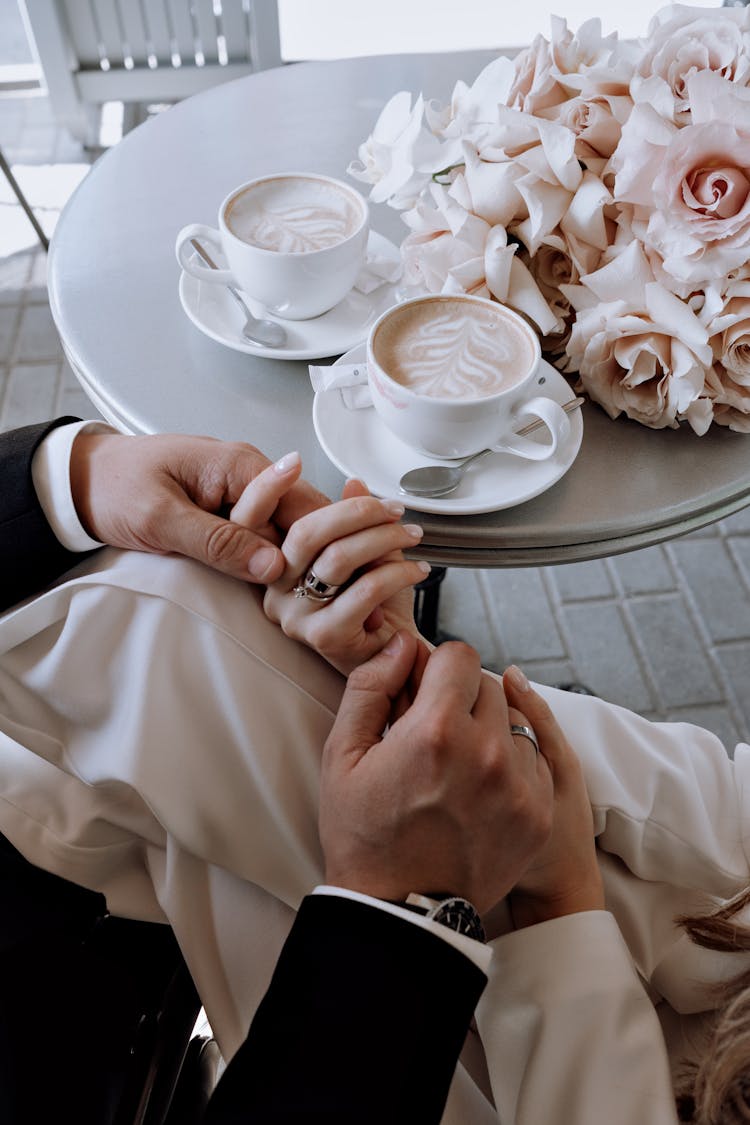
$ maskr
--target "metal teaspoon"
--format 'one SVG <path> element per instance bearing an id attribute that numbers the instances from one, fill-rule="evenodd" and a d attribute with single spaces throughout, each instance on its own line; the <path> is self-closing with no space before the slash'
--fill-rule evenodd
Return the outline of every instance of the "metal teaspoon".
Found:
<path id="1" fill-rule="evenodd" d="M 450 494 L 458 487 L 466 469 L 473 463 L 488 454 L 495 451 L 491 449 L 485 449 L 454 465 L 431 465 L 410 470 L 401 477 L 399 483 L 400 491 L 422 497 L 440 497 Z M 543 420 L 539 419 L 516 431 L 519 436 L 525 436 L 544 425 Z M 561 405 L 565 413 L 570 413 L 579 407 L 585 400 L 578 396 Z"/>
<path id="2" fill-rule="evenodd" d="M 285 329 L 280 325 L 269 320 L 256 318 L 250 311 L 238 290 L 231 286 L 227 286 L 229 292 L 241 307 L 246 317 L 246 322 L 242 330 L 243 337 L 252 343 L 265 347 L 283 347 L 287 341 L 287 335 Z M 218 268 L 204 247 L 195 239 L 190 239 L 191 245 L 207 266 L 213 269 Z"/>

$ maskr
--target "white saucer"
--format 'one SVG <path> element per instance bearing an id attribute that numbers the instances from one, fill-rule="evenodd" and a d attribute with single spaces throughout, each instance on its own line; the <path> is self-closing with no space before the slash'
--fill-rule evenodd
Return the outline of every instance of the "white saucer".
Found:
<path id="1" fill-rule="evenodd" d="M 298 321 L 282 319 L 269 314 L 248 299 L 248 304 L 252 311 L 284 326 L 288 336 L 287 344 L 280 348 L 268 348 L 248 342 L 240 333 L 244 323 L 241 310 L 225 286 L 202 282 L 183 272 L 180 277 L 179 294 L 183 309 L 195 326 L 211 339 L 236 350 L 261 357 L 297 360 L 321 358 L 340 354 L 366 339 L 370 327 L 383 311 L 397 303 L 396 284 L 384 283 L 366 295 L 354 288 L 342 302 L 326 313 L 313 319 Z M 370 231 L 368 250 L 376 257 L 400 261 L 400 251 L 396 245 L 376 232 Z"/>
<path id="2" fill-rule="evenodd" d="M 319 443 L 330 460 L 345 476 L 361 478 L 374 495 L 402 499 L 411 510 L 438 514 L 475 515 L 513 507 L 541 494 L 557 482 L 571 467 L 579 451 L 583 434 L 581 411 L 577 410 L 570 415 L 570 435 L 552 457 L 544 461 L 531 461 L 505 453 L 490 454 L 468 470 L 457 490 L 447 497 L 430 499 L 400 493 L 398 481 L 407 470 L 436 462 L 405 445 L 386 428 L 374 408 L 348 409 L 344 404 L 340 390 L 335 388 L 316 393 L 313 405 L 313 423 Z M 543 360 L 534 390 L 562 403 L 574 396 L 570 386 L 559 372 Z M 365 362 L 365 345 L 359 345 L 338 360 L 335 365 Z M 545 441 L 537 433 L 531 440 Z"/>

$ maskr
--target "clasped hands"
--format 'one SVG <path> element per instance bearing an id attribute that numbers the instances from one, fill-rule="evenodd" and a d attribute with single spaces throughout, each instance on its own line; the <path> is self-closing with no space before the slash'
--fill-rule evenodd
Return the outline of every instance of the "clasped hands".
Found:
<path id="1" fill-rule="evenodd" d="M 242 580 L 265 583 L 264 609 L 290 636 L 313 647 L 349 678 L 341 706 L 323 753 L 319 824 L 328 882 L 397 902 L 413 891 L 461 894 L 484 912 L 509 893 L 514 925 L 520 927 L 581 910 L 604 908 L 601 881 L 595 856 L 592 817 L 579 762 L 548 707 L 516 668 L 506 672 L 502 683 L 482 670 L 477 654 L 467 644 L 449 643 L 430 653 L 413 622 L 413 587 L 430 568 L 404 558 L 401 552 L 419 543 L 421 528 L 399 522 L 403 506 L 373 498 L 360 482 L 348 482 L 337 505 L 300 479 L 301 465 L 296 453 L 272 463 L 251 445 L 175 435 L 142 438 L 82 433 L 76 438 L 71 459 L 71 488 L 80 520 L 91 536 L 114 546 L 189 556 Z M 313 563 L 320 578 L 344 588 L 332 602 L 316 604 L 294 597 L 294 586 Z M 539 740 L 540 754 L 526 738 L 511 735 L 510 723 L 530 724 Z"/>

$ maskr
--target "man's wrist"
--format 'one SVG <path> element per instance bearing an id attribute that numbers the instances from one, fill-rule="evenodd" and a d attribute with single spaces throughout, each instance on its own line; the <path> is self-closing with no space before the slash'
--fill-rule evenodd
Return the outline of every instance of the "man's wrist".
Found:
<path id="1" fill-rule="evenodd" d="M 79 421 L 57 427 L 48 434 L 35 451 L 31 466 L 32 478 L 38 501 L 53 533 L 63 547 L 72 552 L 85 552 L 102 546 L 99 540 L 91 536 L 81 520 L 71 480 L 71 461 L 73 450 L 81 435 L 89 433 L 96 434 L 117 432 L 104 423 L 89 421 Z"/>
<path id="2" fill-rule="evenodd" d="M 311 892 L 315 895 L 331 895 L 354 900 L 391 914 L 411 924 L 419 927 L 451 945 L 466 956 L 484 973 L 488 973 L 492 954 L 489 946 L 437 923 L 394 902 L 341 886 L 327 884 L 318 886 Z"/>

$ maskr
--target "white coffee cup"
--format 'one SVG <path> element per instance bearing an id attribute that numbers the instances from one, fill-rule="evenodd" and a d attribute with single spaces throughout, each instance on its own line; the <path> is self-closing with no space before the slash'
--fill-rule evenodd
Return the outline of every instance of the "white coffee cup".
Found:
<path id="1" fill-rule="evenodd" d="M 439 295 L 413 298 L 386 311 L 373 325 L 367 343 L 368 382 L 374 407 L 387 427 L 406 444 L 433 457 L 447 459 L 468 456 L 487 447 L 536 461 L 550 458 L 569 433 L 569 420 L 558 403 L 546 397 L 533 395 L 541 354 L 539 339 L 529 324 L 516 312 L 496 302 L 467 295 Z M 529 417 L 542 418 L 550 439 L 541 443 L 515 434 Z"/>
<path id="2" fill-rule="evenodd" d="M 350 292 L 366 259 L 369 214 L 367 203 L 355 189 L 333 178 L 311 173 L 281 173 L 255 179 L 234 189 L 219 206 L 218 229 L 202 224 L 190 224 L 180 231 L 175 242 L 178 261 L 185 272 L 202 282 L 235 286 L 280 317 L 295 320 L 316 317 L 337 305 Z M 199 263 L 189 242 L 194 238 L 222 251 L 229 268 L 213 270 Z"/>

